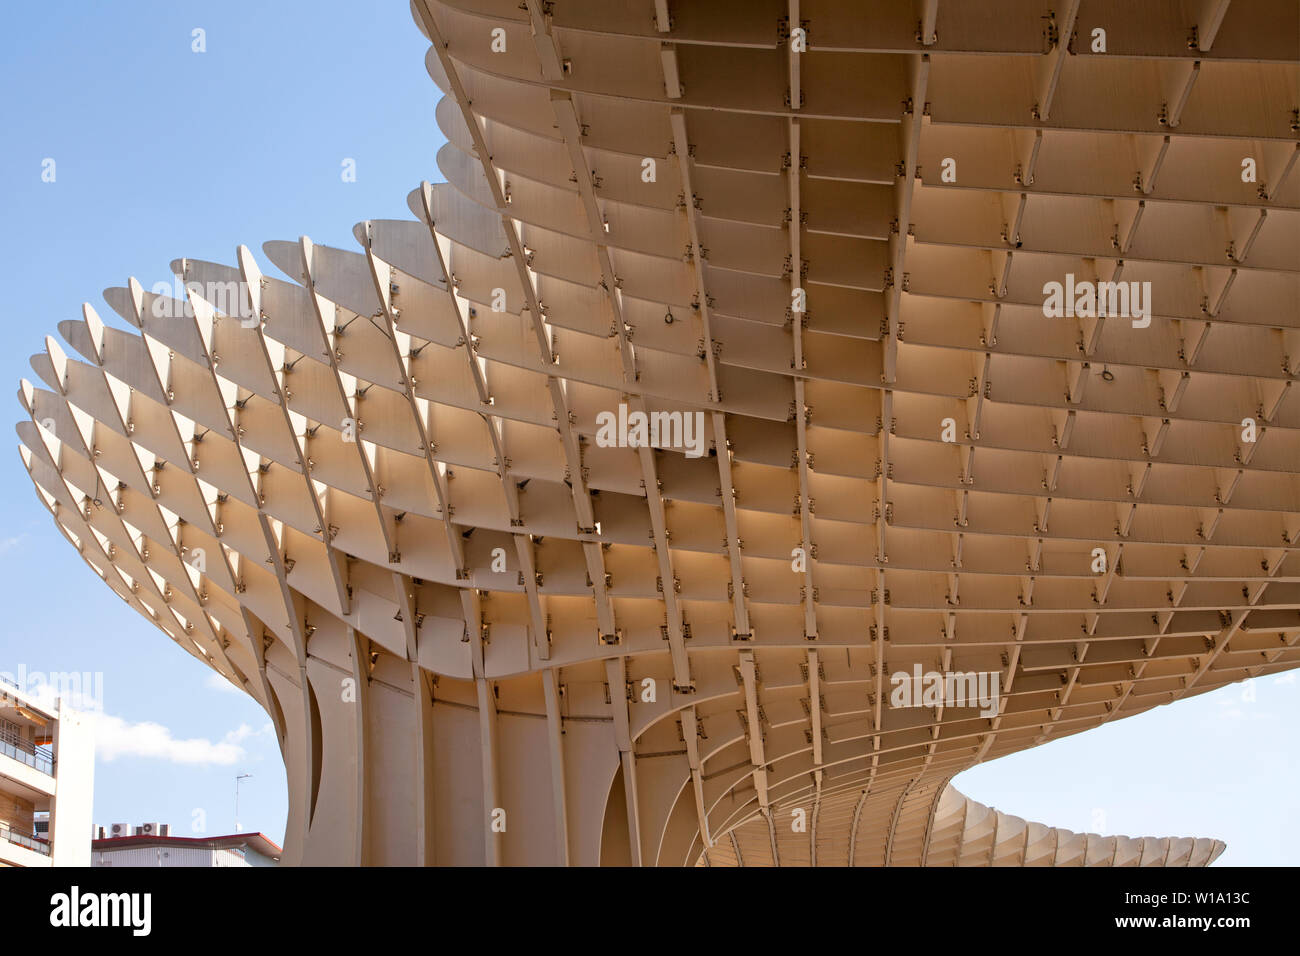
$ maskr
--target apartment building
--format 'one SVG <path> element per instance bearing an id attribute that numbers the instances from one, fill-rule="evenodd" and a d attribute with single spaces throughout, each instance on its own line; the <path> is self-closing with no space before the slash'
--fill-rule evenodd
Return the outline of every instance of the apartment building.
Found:
<path id="1" fill-rule="evenodd" d="M 0 678 L 0 866 L 89 866 L 90 858 L 94 756 L 93 731 L 87 718 L 61 704 L 43 705 L 11 683 Z"/>
<path id="2" fill-rule="evenodd" d="M 254 867 L 277 866 L 282 853 L 282 848 L 260 832 L 244 833 L 207 837 L 181 837 L 172 835 L 170 824 L 145 823 L 133 828 L 130 824 L 119 823 L 109 826 L 96 826 L 92 848 L 91 867 Z"/>

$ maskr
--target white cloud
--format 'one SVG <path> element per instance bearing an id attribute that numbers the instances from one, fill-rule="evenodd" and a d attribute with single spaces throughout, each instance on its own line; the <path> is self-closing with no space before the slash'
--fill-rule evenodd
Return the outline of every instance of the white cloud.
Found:
<path id="1" fill-rule="evenodd" d="M 19 533 L 21 534 L 0 538 L 0 554 L 3 554 L 19 546 L 27 537 L 27 533 Z"/>
<path id="2" fill-rule="evenodd" d="M 214 671 L 209 673 L 206 680 L 206 686 L 210 689 L 222 692 L 239 695 L 243 694 L 243 691 L 232 683 L 222 675 Z"/>
<path id="3" fill-rule="evenodd" d="M 268 725 L 257 731 L 245 724 L 226 734 L 222 741 L 214 742 L 204 738 L 177 739 L 166 726 L 152 722 L 130 723 L 118 717 L 100 714 L 95 721 L 96 755 L 108 763 L 120 757 L 140 757 L 158 759 L 182 765 L 226 766 L 235 764 L 247 755 L 242 743 L 250 738 L 266 734 Z"/>
<path id="4" fill-rule="evenodd" d="M 248 739 L 270 734 L 273 729 L 271 722 L 267 722 L 256 731 L 244 722 L 239 727 L 225 735 L 223 742 L 237 745 Z"/>
<path id="5" fill-rule="evenodd" d="M 1273 682 L 1275 684 L 1286 685 L 1295 683 L 1297 679 L 1297 672 L 1292 670 L 1276 676 Z"/>

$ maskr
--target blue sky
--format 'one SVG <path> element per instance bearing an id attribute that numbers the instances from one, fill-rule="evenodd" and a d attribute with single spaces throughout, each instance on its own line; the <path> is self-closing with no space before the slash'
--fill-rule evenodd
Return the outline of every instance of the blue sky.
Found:
<path id="1" fill-rule="evenodd" d="M 27 361 L 61 320 L 78 318 L 83 300 L 112 322 L 100 291 L 136 276 L 146 288 L 171 279 L 167 263 L 181 256 L 231 263 L 241 242 L 259 255 L 262 241 L 307 235 L 318 242 L 354 249 L 351 226 L 365 218 L 409 218 L 404 196 L 422 179 L 438 180 L 433 154 L 442 142 L 432 115 L 438 94 L 422 64 L 427 45 L 402 0 L 365 3 L 313 0 L 100 3 L 48 0 L 8 8 L 0 46 L 0 223 L 0 331 L 9 348 L 0 353 L 0 383 L 33 377 Z M 171 822 L 182 836 L 200 821 L 208 834 L 233 830 L 235 774 L 254 773 L 242 786 L 241 823 L 281 841 L 286 809 L 284 774 L 267 718 L 253 701 L 210 679 L 212 674 L 114 596 L 64 541 L 39 503 L 17 453 L 15 436 L 0 464 L 0 670 L 102 672 L 105 717 L 96 772 L 96 822 Z M 976 768 L 955 781 L 967 795 L 1012 814 L 1081 831 L 1161 836 L 1214 836 L 1230 844 L 1222 864 L 1292 864 L 1300 835 L 1299 683 L 1293 674 L 1231 687 Z M 205 30 L 206 53 L 192 52 L 194 29 Z M 55 182 L 41 182 L 45 159 L 55 160 Z M 355 160 L 356 182 L 342 182 L 345 159 Z M 22 414 L 14 399 L 10 421 Z"/>
<path id="2" fill-rule="evenodd" d="M 365 218 L 409 218 L 404 196 L 423 179 L 438 179 L 434 155 L 442 140 L 432 116 L 438 93 L 423 67 L 426 43 L 403 2 L 99 2 L 52 0 L 6 7 L 0 47 L 0 270 L 1 381 L 14 397 L 20 377 L 34 378 L 28 360 L 62 319 L 79 319 L 81 303 L 88 300 L 106 321 L 116 320 L 100 293 L 134 275 L 147 287 L 171 279 L 168 262 L 181 256 L 233 263 L 237 245 L 246 243 L 273 274 L 259 248 L 265 240 L 308 236 L 318 242 L 355 249 L 351 227 Z M 260 706 L 211 679 L 211 673 L 111 593 L 62 538 L 31 487 L 12 430 L 0 470 L 0 672 L 101 672 L 107 725 L 96 770 L 95 819 L 99 823 L 169 821 L 185 836 L 201 808 L 208 833 L 230 832 L 234 824 L 234 776 L 252 772 L 241 788 L 241 824 L 281 840 L 287 804 L 279 751 Z M 195 28 L 206 30 L 206 53 L 191 52 Z M 357 182 L 342 182 L 342 162 L 355 159 Z M 55 182 L 41 182 L 42 163 L 55 159 Z M 17 422 L 22 407 L 11 397 L 8 421 Z"/>

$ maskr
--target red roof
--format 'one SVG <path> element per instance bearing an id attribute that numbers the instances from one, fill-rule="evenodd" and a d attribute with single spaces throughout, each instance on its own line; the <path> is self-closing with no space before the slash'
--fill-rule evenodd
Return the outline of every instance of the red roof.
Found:
<path id="1" fill-rule="evenodd" d="M 115 837 L 92 840 L 92 850 L 99 850 L 151 846 L 189 846 L 222 849 L 247 844 L 262 855 L 278 858 L 283 849 L 259 831 L 218 836 L 193 838 L 147 835 L 136 835 L 124 837 Z"/>

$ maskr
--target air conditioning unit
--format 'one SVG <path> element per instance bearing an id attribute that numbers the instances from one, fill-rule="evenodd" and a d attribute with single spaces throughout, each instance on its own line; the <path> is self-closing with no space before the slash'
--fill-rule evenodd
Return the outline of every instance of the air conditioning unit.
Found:
<path id="1" fill-rule="evenodd" d="M 158 825 L 158 836 L 165 837 L 170 837 L 171 825 L 165 823 Z"/>
<path id="2" fill-rule="evenodd" d="M 101 840 L 107 838 L 108 834 L 107 828 L 101 825 L 95 825 L 92 829 L 92 840 Z"/>
<path id="3" fill-rule="evenodd" d="M 130 824 L 120 823 L 113 823 L 109 829 L 109 838 L 127 837 L 132 835 Z"/>
<path id="4" fill-rule="evenodd" d="M 148 822 L 140 824 L 136 829 L 136 835 L 145 836 L 158 836 L 163 835 L 161 832 L 161 825 L 156 822 Z"/>

